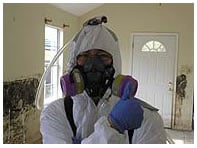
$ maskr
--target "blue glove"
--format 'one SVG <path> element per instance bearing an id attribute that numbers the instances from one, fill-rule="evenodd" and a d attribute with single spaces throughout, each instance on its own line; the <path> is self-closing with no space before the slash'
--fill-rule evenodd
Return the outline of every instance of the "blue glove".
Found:
<path id="1" fill-rule="evenodd" d="M 108 119 L 112 122 L 112 126 L 116 129 L 121 133 L 124 133 L 125 129 L 126 130 L 136 129 L 140 127 L 143 119 L 143 110 L 140 105 L 138 101 L 134 99 L 130 98 L 130 92 L 132 84 L 130 83 L 128 83 L 125 88 L 123 94 L 121 98 L 113 108 L 111 112 L 108 117 Z"/>
<path id="2" fill-rule="evenodd" d="M 72 143 L 75 144 L 81 144 L 82 139 L 81 138 L 73 137 L 72 138 Z"/>

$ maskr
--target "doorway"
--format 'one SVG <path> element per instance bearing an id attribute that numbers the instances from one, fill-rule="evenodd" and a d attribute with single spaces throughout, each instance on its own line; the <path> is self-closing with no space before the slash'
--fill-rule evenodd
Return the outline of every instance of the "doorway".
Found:
<path id="1" fill-rule="evenodd" d="M 136 97 L 140 98 L 150 104 L 158 108 L 159 112 L 162 117 L 164 121 L 164 126 L 170 128 L 171 128 L 173 120 L 173 113 L 175 96 L 176 76 L 177 61 L 178 39 L 178 34 L 174 33 L 133 33 L 132 36 L 132 76 L 138 80 L 138 90 L 136 94 Z"/>

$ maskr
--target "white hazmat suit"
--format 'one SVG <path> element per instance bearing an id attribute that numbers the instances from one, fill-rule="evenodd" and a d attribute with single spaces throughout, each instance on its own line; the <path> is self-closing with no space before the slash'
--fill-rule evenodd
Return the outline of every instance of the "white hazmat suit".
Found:
<path id="1" fill-rule="evenodd" d="M 103 97 L 99 102 L 97 106 L 84 90 L 82 93 L 72 97 L 73 101 L 73 116 L 75 124 L 77 128 L 77 132 L 76 136 L 78 136 L 82 139 L 81 143 L 84 144 L 88 143 L 91 144 L 96 144 L 125 143 L 129 143 L 127 131 L 122 134 L 115 129 L 111 127 L 107 119 L 107 117 L 115 104 L 120 98 L 113 95 L 108 99 L 110 89 L 108 89 Z M 101 49 L 106 51 L 112 55 L 113 59 L 113 65 L 115 69 L 115 76 L 121 73 L 121 63 L 120 52 L 117 38 L 114 33 L 107 28 L 101 24 L 97 25 L 91 26 L 86 26 L 76 35 L 75 39 L 71 43 L 69 59 L 68 60 L 67 70 L 69 73 L 76 64 L 76 56 L 85 51 L 92 49 Z M 72 142 L 73 133 L 65 112 L 64 103 L 64 98 L 55 101 L 50 104 L 42 111 L 40 119 L 40 129 L 43 139 L 43 143 L 64 143 L 71 144 Z M 132 139 L 132 143 L 166 143 L 166 138 L 165 131 L 163 127 L 163 122 L 160 116 L 157 111 L 152 111 L 144 107 L 144 118 L 141 127 L 135 130 Z"/>

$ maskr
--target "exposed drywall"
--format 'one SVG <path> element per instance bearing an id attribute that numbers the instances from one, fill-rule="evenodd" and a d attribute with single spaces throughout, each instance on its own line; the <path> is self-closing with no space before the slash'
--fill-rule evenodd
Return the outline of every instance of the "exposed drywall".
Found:
<path id="1" fill-rule="evenodd" d="M 177 129 L 181 129 L 190 130 L 192 129 L 192 121 L 191 121 L 193 113 L 193 98 L 190 98 L 189 93 L 193 91 L 190 90 L 192 89 L 188 87 L 188 81 L 191 80 L 192 68 L 187 65 L 182 65 L 179 69 L 179 74 L 176 79 L 176 89 L 175 106 L 175 119 L 173 124 L 173 128 Z"/>
<path id="2" fill-rule="evenodd" d="M 39 117 L 40 113 L 36 108 L 34 104 L 35 96 L 38 85 L 38 79 L 36 78 L 30 78 L 26 79 L 17 80 L 9 82 L 4 82 L 3 91 L 3 136 L 3 143 L 33 143 L 36 141 L 40 140 L 40 144 L 41 142 L 41 136 L 38 129 L 39 129 Z"/>
<path id="3" fill-rule="evenodd" d="M 108 17 L 108 22 L 106 25 L 112 29 L 117 35 L 119 39 L 119 44 L 121 49 L 122 63 L 122 74 L 131 74 L 132 69 L 131 65 L 132 59 L 131 37 L 131 33 L 138 32 L 155 32 L 174 33 L 178 33 L 178 48 L 177 75 L 175 78 L 183 74 L 186 76 L 187 81 L 187 85 L 185 89 L 185 99 L 181 99 L 182 101 L 182 105 L 178 107 L 181 108 L 182 112 L 181 117 L 180 115 L 179 120 L 175 119 L 176 124 L 178 124 L 180 120 L 181 122 L 180 126 L 173 126 L 173 128 L 190 130 L 192 121 L 193 104 L 194 72 L 194 34 L 194 4 L 192 3 L 156 3 L 139 3 L 130 3 L 126 4 L 118 3 L 114 4 L 113 3 L 109 3 L 101 6 L 92 11 L 89 12 L 81 17 L 80 18 L 80 26 L 82 26 L 83 22 L 89 18 L 95 16 L 99 16 L 104 15 Z M 176 113 L 172 114 L 177 118 L 175 115 Z M 127 62 L 129 58 L 130 62 Z M 176 104 L 177 102 L 177 96 L 176 98 Z"/>

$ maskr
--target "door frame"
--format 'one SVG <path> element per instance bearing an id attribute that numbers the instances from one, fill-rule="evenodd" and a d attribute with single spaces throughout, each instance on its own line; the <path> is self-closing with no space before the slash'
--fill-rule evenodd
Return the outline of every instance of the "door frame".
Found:
<path id="1" fill-rule="evenodd" d="M 172 100 L 171 117 L 171 128 L 173 129 L 175 126 L 175 110 L 176 104 L 175 106 L 176 101 L 175 103 L 176 95 L 176 81 L 178 65 L 178 43 L 179 45 L 178 40 L 179 42 L 178 36 L 179 34 L 175 32 L 169 33 L 171 32 L 166 33 L 162 32 L 133 32 L 132 34 L 131 32 L 130 43 L 130 50 L 131 48 L 130 57 L 130 63 L 132 63 L 130 69 L 129 67 L 131 75 L 133 75 L 133 59 L 134 53 L 133 55 L 134 51 L 133 52 L 134 48 L 134 36 L 139 35 L 143 36 L 144 35 L 148 35 L 152 36 L 156 35 L 161 36 L 175 36 L 176 40 L 175 56 L 174 59 L 175 57 L 174 65 L 175 63 L 174 72 L 174 80 L 173 85 L 174 83 L 173 90 L 174 90 L 173 93 L 172 98 L 173 96 Z"/>

